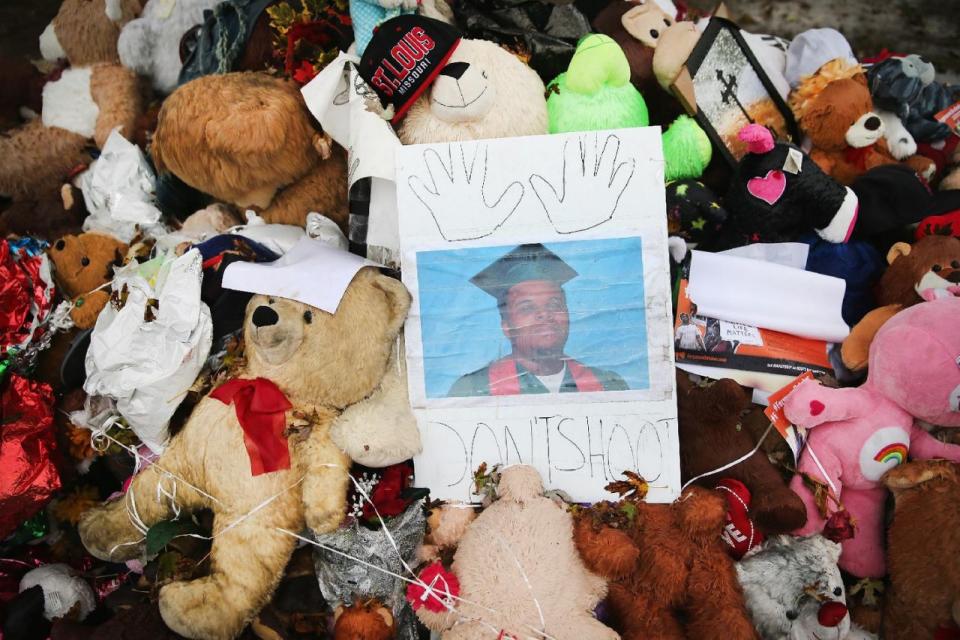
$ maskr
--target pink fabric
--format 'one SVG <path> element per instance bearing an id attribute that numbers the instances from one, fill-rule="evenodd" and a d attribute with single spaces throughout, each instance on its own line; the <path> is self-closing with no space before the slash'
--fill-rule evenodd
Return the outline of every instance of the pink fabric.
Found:
<path id="1" fill-rule="evenodd" d="M 960 446 L 941 443 L 915 424 L 914 416 L 942 426 L 960 426 L 960 411 L 951 407 L 951 398 L 960 387 L 960 336 L 956 330 L 960 316 L 960 298 L 947 298 L 916 305 L 898 314 L 879 331 L 871 347 L 868 380 L 860 389 L 830 389 L 810 380 L 801 383 L 784 401 L 785 416 L 793 423 L 809 429 L 806 448 L 801 453 L 798 470 L 830 486 L 857 523 L 855 538 L 843 542 L 839 566 L 859 577 L 882 577 L 885 573 L 883 510 L 886 492 L 881 482 L 882 475 L 910 457 L 916 459 L 943 458 L 960 463 Z M 790 485 L 807 506 L 808 523 L 795 534 L 802 535 L 820 532 L 824 526 L 811 494 L 798 474 Z M 828 515 L 835 510 L 835 505 L 828 502 Z"/>

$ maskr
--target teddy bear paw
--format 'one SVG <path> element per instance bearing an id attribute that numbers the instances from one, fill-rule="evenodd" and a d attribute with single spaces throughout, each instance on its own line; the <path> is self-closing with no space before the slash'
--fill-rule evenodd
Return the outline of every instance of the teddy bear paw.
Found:
<path id="1" fill-rule="evenodd" d="M 141 557 L 144 549 L 144 536 L 132 526 L 122 501 L 120 501 L 89 509 L 81 518 L 78 528 L 82 543 L 93 556 L 104 561 L 121 562 Z"/>
<path id="2" fill-rule="evenodd" d="M 187 582 L 174 582 L 163 587 L 160 592 L 159 605 L 161 615 L 166 625 L 175 632 L 181 635 L 198 640 L 215 640 L 233 638 L 239 635 L 245 624 L 244 611 L 238 611 L 231 607 L 234 600 L 221 586 L 209 577 Z"/>

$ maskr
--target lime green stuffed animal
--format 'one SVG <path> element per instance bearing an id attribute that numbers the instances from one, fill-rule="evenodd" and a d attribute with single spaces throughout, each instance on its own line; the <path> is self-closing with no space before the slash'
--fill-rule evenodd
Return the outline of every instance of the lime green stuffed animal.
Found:
<path id="1" fill-rule="evenodd" d="M 580 42 L 566 72 L 556 77 L 547 87 L 547 108 L 550 133 L 563 133 L 649 126 L 649 116 L 643 97 L 630 82 L 630 67 L 624 52 L 612 38 L 599 34 L 588 34 Z M 712 147 L 708 137 L 695 121 L 687 116 L 679 116 L 663 135 L 666 181 L 699 177 L 712 158 Z"/>

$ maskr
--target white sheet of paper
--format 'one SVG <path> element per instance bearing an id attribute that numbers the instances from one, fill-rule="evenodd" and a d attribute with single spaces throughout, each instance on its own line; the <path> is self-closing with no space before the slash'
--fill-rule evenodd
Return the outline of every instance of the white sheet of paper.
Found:
<path id="1" fill-rule="evenodd" d="M 843 320 L 841 312 L 846 283 L 841 279 L 776 264 L 732 255 L 717 254 L 693 250 L 688 290 L 690 298 L 697 304 L 699 315 L 831 342 L 841 342 L 849 333 L 849 329 Z"/>
<path id="2" fill-rule="evenodd" d="M 421 431 L 423 451 L 416 459 L 416 485 L 429 487 L 434 498 L 472 500 L 472 472 L 480 465 L 526 463 L 537 467 L 547 487 L 562 489 L 579 502 L 613 498 L 603 487 L 629 469 L 640 473 L 651 483 L 650 502 L 670 502 L 678 496 L 680 483 L 672 343 L 671 302 L 660 128 L 647 128 L 401 147 L 397 155 L 397 190 L 403 278 L 414 299 L 405 329 L 411 403 Z M 566 354 L 584 364 L 630 377 L 627 366 L 600 355 L 606 346 L 625 362 L 634 355 L 645 363 L 647 379 L 625 390 L 569 393 L 450 397 L 449 382 L 508 354 L 488 350 L 480 335 L 503 338 L 494 300 L 468 283 L 471 276 L 498 257 L 524 243 L 541 243 L 564 256 L 580 275 L 564 286 L 570 311 Z M 635 246 L 635 251 L 621 250 L 625 266 L 636 271 L 643 290 L 634 296 L 625 275 L 595 266 L 610 256 L 605 247 Z M 608 330 L 628 312 L 643 318 L 643 330 Z M 603 296 L 596 307 L 583 305 L 589 295 Z M 435 355 L 437 345 L 460 353 Z M 639 345 L 632 354 L 621 341 Z M 457 318 L 445 326 L 436 318 Z"/>
<path id="3" fill-rule="evenodd" d="M 321 240 L 305 237 L 278 260 L 267 263 L 235 262 L 228 265 L 223 275 L 222 286 L 228 289 L 266 295 L 273 295 L 299 301 L 334 314 L 346 290 L 357 272 L 365 266 L 380 266 L 374 262 L 328 245 Z"/>
<path id="4" fill-rule="evenodd" d="M 763 261 L 797 269 L 805 269 L 809 252 L 809 245 L 797 242 L 785 242 L 783 243 L 758 243 L 750 244 L 720 252 L 722 254 Z"/>

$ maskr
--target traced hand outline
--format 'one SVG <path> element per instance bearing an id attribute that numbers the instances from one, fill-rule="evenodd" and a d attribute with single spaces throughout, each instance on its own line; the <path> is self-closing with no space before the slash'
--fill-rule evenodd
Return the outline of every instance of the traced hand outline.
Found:
<path id="1" fill-rule="evenodd" d="M 416 175 L 408 176 L 408 185 L 414 195 L 427 209 L 444 239 L 448 241 L 463 241 L 489 237 L 509 219 L 519 206 L 525 192 L 524 185 L 519 181 L 511 182 L 492 203 L 487 196 L 487 175 L 489 152 L 486 146 L 472 145 L 473 155 L 461 144 L 456 144 L 460 152 L 455 155 L 452 149 L 455 144 L 446 144 L 446 162 L 435 147 L 427 148 L 423 154 L 424 163 L 428 176 L 426 180 Z M 482 168 L 477 168 L 478 160 L 482 153 Z"/>
<path id="2" fill-rule="evenodd" d="M 568 139 L 564 142 L 562 175 L 559 194 L 555 186 L 539 174 L 532 174 L 529 181 L 549 220 L 558 234 L 569 234 L 584 231 L 598 226 L 613 218 L 621 199 L 635 172 L 636 166 L 635 159 L 630 158 L 618 163 L 621 140 L 616 134 L 607 134 L 601 143 L 599 133 L 582 135 L 577 141 Z M 598 203 L 585 209 L 582 198 L 576 198 L 577 202 L 567 200 L 568 185 L 576 193 L 589 194 L 590 201 Z M 574 155 L 571 159 L 571 148 Z"/>

